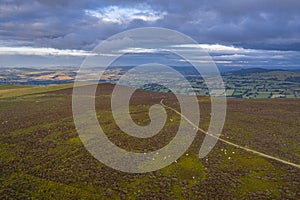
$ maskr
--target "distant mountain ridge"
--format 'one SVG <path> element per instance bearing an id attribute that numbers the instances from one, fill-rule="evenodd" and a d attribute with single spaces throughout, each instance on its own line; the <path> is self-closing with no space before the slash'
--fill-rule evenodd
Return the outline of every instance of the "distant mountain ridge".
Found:
<path id="1" fill-rule="evenodd" d="M 291 70 L 277 69 L 273 69 L 257 68 L 248 68 L 244 69 L 234 70 L 226 72 L 227 74 L 242 75 L 246 75 L 254 73 L 263 73 L 275 71 L 293 71 Z"/>

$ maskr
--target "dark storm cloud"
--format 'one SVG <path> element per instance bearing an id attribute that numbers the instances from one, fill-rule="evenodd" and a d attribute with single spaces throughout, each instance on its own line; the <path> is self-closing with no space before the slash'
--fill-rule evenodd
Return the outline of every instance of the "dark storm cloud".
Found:
<path id="1" fill-rule="evenodd" d="M 282 49 L 299 50 L 300 46 L 295 44 L 295 40 L 299 45 L 300 36 L 300 1 L 295 0 L 281 1 L 272 0 L 268 1 L 259 1 L 255 0 L 247 1 L 225 0 L 227 1 L 206 1 L 195 4 L 194 1 L 184 1 L 184 6 L 182 7 L 172 4 L 172 1 L 164 1 L 164 5 L 170 14 L 164 19 L 163 24 L 172 28 L 177 27 L 178 30 L 191 35 L 200 42 L 207 43 L 218 43 L 239 45 L 245 47 L 268 49 Z M 177 12 L 172 12 L 174 10 Z"/>

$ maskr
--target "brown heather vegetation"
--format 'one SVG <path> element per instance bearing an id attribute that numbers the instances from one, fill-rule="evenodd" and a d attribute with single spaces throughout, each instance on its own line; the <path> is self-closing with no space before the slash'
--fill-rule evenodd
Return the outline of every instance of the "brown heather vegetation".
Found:
<path id="1" fill-rule="evenodd" d="M 300 170 L 296 168 L 251 154 L 219 142 L 208 156 L 202 159 L 198 159 L 198 152 L 204 135 L 199 132 L 192 146 L 177 162 L 163 169 L 154 172 L 142 174 L 130 174 L 117 171 L 105 166 L 91 156 L 82 144 L 75 129 L 72 117 L 71 101 L 72 89 L 65 86 L 61 88 L 33 89 L 26 87 L 25 92 L 16 93 L 9 92 L 10 88 L 21 92 L 22 88 L 4 87 L 8 91 L 0 93 L 0 199 L 177 199 L 300 199 Z M 221 137 L 241 145 L 299 164 L 300 160 L 300 101 L 296 99 L 228 99 L 228 107 L 226 123 Z M 98 87 L 96 106 L 99 116 L 99 122 L 111 140 L 117 145 L 125 149 L 142 152 L 157 149 L 167 144 L 175 135 L 180 116 L 169 110 L 167 123 L 161 132 L 152 138 L 144 139 L 139 139 L 126 135 L 120 131 L 114 122 L 110 110 L 110 94 L 114 85 L 103 84 Z M 178 108 L 176 98 L 171 94 L 155 93 L 144 91 L 137 91 L 131 99 L 131 111 L 133 120 L 141 125 L 149 123 L 148 110 L 149 106 L 155 103 L 159 103 L 163 97 L 170 107 Z M 201 118 L 200 127 L 206 130 L 209 123 L 210 113 L 210 100 L 206 97 L 199 97 L 199 102 L 201 109 Z"/>

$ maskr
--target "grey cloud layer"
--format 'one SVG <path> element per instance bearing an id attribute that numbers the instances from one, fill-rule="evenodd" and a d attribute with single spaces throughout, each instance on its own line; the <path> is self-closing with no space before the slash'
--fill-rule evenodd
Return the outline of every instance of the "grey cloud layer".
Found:
<path id="1" fill-rule="evenodd" d="M 100 41 L 120 31 L 135 27 L 148 26 L 160 26 L 177 30 L 189 35 L 195 39 L 200 43 L 215 43 L 235 45 L 249 48 L 260 49 L 300 50 L 300 1 L 296 0 L 288 0 L 284 1 L 276 0 L 252 0 L 238 1 L 234 0 L 202 1 L 189 0 L 181 1 L 164 0 L 164 1 L 153 0 L 141 2 L 142 1 L 92 1 L 46 0 L 32 1 L 2 0 L 0 4 L 0 41 L 8 41 L 12 44 L 18 45 L 23 43 L 39 47 L 50 47 L 62 49 L 83 49 L 87 50 L 91 49 Z M 116 6 L 119 8 L 136 8 L 140 9 L 144 6 L 150 8 L 158 13 L 164 13 L 163 17 L 150 21 L 145 20 L 145 16 L 141 17 L 136 17 L 126 23 L 106 22 L 94 16 L 88 15 L 86 10 L 93 10 L 97 11 L 110 6 Z"/>

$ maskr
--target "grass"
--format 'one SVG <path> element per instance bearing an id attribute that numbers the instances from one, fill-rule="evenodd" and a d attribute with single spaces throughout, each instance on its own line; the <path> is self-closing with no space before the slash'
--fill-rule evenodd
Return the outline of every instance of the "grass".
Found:
<path id="1" fill-rule="evenodd" d="M 40 199 L 75 199 L 73 198 L 80 199 L 102 199 L 103 197 L 102 192 L 98 190 L 96 194 L 89 191 L 83 189 L 60 183 L 48 180 L 43 179 L 30 175 L 22 173 L 14 173 L 3 182 L 1 187 L 4 187 L 7 193 L 12 190 L 24 190 L 24 188 L 27 188 L 26 192 L 16 193 L 15 197 L 21 198 Z M 14 197 L 13 193 L 7 196 L 11 198 Z"/>
<path id="2" fill-rule="evenodd" d="M 16 89 L 25 88 L 31 87 L 32 86 L 20 85 L 14 84 L 10 85 L 4 84 L 0 84 L 0 90 Z"/>
<path id="3" fill-rule="evenodd" d="M 2 162 L 4 162 L 8 163 L 16 159 L 18 159 L 18 158 L 11 149 L 12 145 L 9 145 L 4 143 L 0 143 L 0 157 Z"/>
<path id="4" fill-rule="evenodd" d="M 205 173 L 204 168 L 198 157 L 192 156 L 183 156 L 178 162 L 168 166 L 167 167 L 162 169 L 161 171 L 165 176 L 174 177 L 175 177 L 180 180 L 184 180 L 188 181 L 189 185 L 195 185 L 197 182 L 205 179 Z"/>
<path id="5" fill-rule="evenodd" d="M 261 193 L 266 194 L 271 198 L 276 198 L 280 197 L 280 193 L 278 187 L 279 184 L 273 181 L 269 180 L 264 180 L 264 177 L 256 173 L 254 173 L 246 177 L 241 178 L 241 181 L 244 183 L 238 189 L 238 195 L 236 195 L 240 198 L 250 198 L 249 194 L 254 193 Z"/>
<path id="6" fill-rule="evenodd" d="M 128 194 L 127 199 L 136 199 L 139 193 L 141 193 L 142 190 L 146 190 L 145 189 L 150 187 L 150 183 L 148 183 L 152 180 L 148 177 L 142 176 L 144 177 L 141 177 L 137 178 L 132 181 L 124 183 L 122 183 L 122 187 L 126 188 L 127 191 L 128 189 Z"/>
<path id="7" fill-rule="evenodd" d="M 264 159 L 259 157 L 251 156 L 239 152 L 234 149 L 229 148 L 227 149 L 223 149 L 222 153 L 226 153 L 223 158 L 223 160 L 220 164 L 219 167 L 225 171 L 238 171 L 244 175 L 240 177 L 241 184 L 237 187 L 229 189 L 233 192 L 235 197 L 239 199 L 250 198 L 252 194 L 266 194 L 270 198 L 278 198 L 280 195 L 279 187 L 284 184 L 279 176 L 284 172 L 275 168 L 271 163 Z M 272 178 L 276 178 L 276 182 L 273 181 Z"/>
<path id="8" fill-rule="evenodd" d="M 63 89 L 72 88 L 73 86 L 73 84 L 60 84 L 62 85 L 43 86 L 22 87 L 20 86 L 15 87 L 3 86 L 1 87 L 4 88 L 6 87 L 6 89 L 1 89 L 0 92 L 0 99 L 5 98 L 13 98 L 22 96 L 48 92 L 53 91 L 61 90 Z"/>

